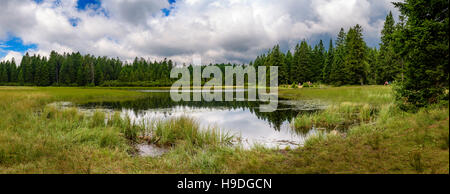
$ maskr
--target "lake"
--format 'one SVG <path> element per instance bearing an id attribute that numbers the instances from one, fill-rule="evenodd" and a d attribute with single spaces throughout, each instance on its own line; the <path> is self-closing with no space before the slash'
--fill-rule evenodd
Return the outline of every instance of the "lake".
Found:
<path id="1" fill-rule="evenodd" d="M 295 147 L 302 145 L 307 138 L 318 131 L 313 128 L 308 131 L 296 131 L 291 127 L 290 122 L 299 114 L 308 114 L 323 108 L 323 106 L 313 101 L 295 101 L 278 98 L 278 109 L 273 112 L 263 112 L 259 110 L 259 105 L 269 103 L 260 101 L 238 101 L 235 97 L 233 101 L 183 101 L 175 102 L 170 97 L 170 90 L 140 90 L 146 94 L 145 98 L 129 101 L 103 102 L 93 102 L 77 105 L 83 109 L 104 109 L 108 110 L 119 111 L 124 115 L 128 115 L 133 122 L 139 123 L 182 116 L 188 116 L 197 120 L 202 128 L 213 126 L 238 137 L 245 148 L 249 148 L 256 144 L 262 145 L 266 147 L 276 148 Z M 236 91 L 229 90 L 224 90 L 224 92 L 233 92 L 236 96 Z M 191 94 L 197 92 L 202 92 L 199 90 L 192 90 Z M 246 93 L 245 89 L 237 91 Z"/>

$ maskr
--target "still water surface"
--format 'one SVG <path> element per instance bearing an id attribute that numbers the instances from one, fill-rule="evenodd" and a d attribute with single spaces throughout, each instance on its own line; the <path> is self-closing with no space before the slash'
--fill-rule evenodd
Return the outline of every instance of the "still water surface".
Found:
<path id="1" fill-rule="evenodd" d="M 309 101 L 294 101 L 283 99 L 278 99 L 278 109 L 274 112 L 259 112 L 259 105 L 262 103 L 267 104 L 267 102 L 255 101 L 228 101 L 220 102 L 214 101 L 210 102 L 202 101 L 197 102 L 193 101 L 187 102 L 183 101 L 177 102 L 171 100 L 169 90 L 143 90 L 139 92 L 145 92 L 147 97 L 138 100 L 117 102 L 94 102 L 77 105 L 81 108 L 86 109 L 104 109 L 117 111 L 121 111 L 123 115 L 128 115 L 134 122 L 151 121 L 181 116 L 188 116 L 197 120 L 200 124 L 202 128 L 212 127 L 216 127 L 240 138 L 243 146 L 249 148 L 255 144 L 259 144 L 268 147 L 276 147 L 283 148 L 287 146 L 296 147 L 303 144 L 306 139 L 318 131 L 314 128 L 308 131 L 297 131 L 292 128 L 290 122 L 299 114 L 307 114 L 318 110 L 322 108 L 317 102 Z M 198 89 L 191 92 L 201 92 Z M 225 90 L 225 92 L 234 92 L 231 90 Z"/>

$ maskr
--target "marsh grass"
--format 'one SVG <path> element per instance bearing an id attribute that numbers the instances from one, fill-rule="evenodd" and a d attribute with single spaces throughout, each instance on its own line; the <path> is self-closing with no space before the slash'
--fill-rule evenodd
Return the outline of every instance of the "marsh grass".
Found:
<path id="1" fill-rule="evenodd" d="M 93 115 L 90 123 L 90 127 L 101 127 L 105 126 L 106 121 L 106 117 L 105 113 L 99 111 L 95 111 Z"/>
<path id="2" fill-rule="evenodd" d="M 88 116 L 81 114 L 78 110 L 69 108 L 60 110 L 45 105 L 57 101 L 72 101 L 83 102 L 93 100 L 115 100 L 141 97 L 133 92 L 107 89 L 11 87 L 0 87 L 0 173 L 185 173 L 378 173 L 438 173 L 449 174 L 449 129 L 448 106 L 437 106 L 424 108 L 415 113 L 405 113 L 400 111 L 391 104 L 388 87 L 376 87 L 349 87 L 318 89 L 293 89 L 286 93 L 280 93 L 283 97 L 299 99 L 319 98 L 336 105 L 335 109 L 339 114 L 326 110 L 311 121 L 340 124 L 348 118 L 369 121 L 350 126 L 345 137 L 331 133 L 322 132 L 307 141 L 304 147 L 280 150 L 261 147 L 255 147 L 249 150 L 239 147 L 225 146 L 230 140 L 222 135 L 213 134 L 212 130 L 202 129 L 188 118 L 160 121 L 159 134 L 161 145 L 171 145 L 170 151 L 160 157 L 136 157 L 133 153 L 133 141 L 143 141 L 139 136 L 150 129 L 132 123 L 119 114 L 105 115 L 98 113 Z M 177 135 L 166 133 L 173 131 Z"/>
<path id="3" fill-rule="evenodd" d="M 279 89 L 279 95 L 285 98 L 296 100 L 320 100 L 325 103 L 330 104 L 338 104 L 346 102 L 362 104 L 377 105 L 388 104 L 392 102 L 393 98 L 392 91 L 390 86 L 345 86 L 341 87 L 335 87 L 313 88 L 289 89 Z"/>
<path id="4" fill-rule="evenodd" d="M 223 132 L 219 129 L 214 127 L 210 127 L 206 129 L 200 129 L 200 124 L 195 120 L 191 118 L 184 116 L 180 116 L 169 120 L 159 121 L 150 129 L 152 134 L 152 142 L 159 145 L 168 146 L 173 146 L 182 141 L 190 144 L 190 145 L 202 147 L 207 146 L 212 146 L 231 145 L 232 139 L 233 141 L 233 136 Z"/>
<path id="5" fill-rule="evenodd" d="M 375 120 L 378 108 L 366 104 L 362 105 L 344 102 L 337 105 L 332 105 L 325 109 L 325 110 L 314 112 L 310 114 L 303 114 L 296 117 L 293 122 L 293 128 L 299 131 L 309 131 L 312 127 L 321 128 L 325 128 L 329 130 L 338 129 L 343 129 L 347 128 L 351 125 L 356 124 L 363 122 L 371 122 Z"/>

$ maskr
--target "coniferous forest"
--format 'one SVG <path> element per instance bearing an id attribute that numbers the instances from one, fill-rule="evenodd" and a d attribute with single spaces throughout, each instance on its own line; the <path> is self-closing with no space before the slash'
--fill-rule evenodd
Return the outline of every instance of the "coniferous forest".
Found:
<path id="1" fill-rule="evenodd" d="M 433 5 L 425 1 L 411 0 L 404 3 L 394 3 L 401 13 L 396 22 L 391 12 L 386 17 L 381 35 L 381 42 L 378 48 L 371 48 L 366 45 L 363 35 L 363 28 L 357 24 L 349 29 L 341 29 L 336 38 L 329 40 L 329 48 L 325 48 L 322 39 L 317 45 L 309 45 L 305 39 L 297 44 L 292 51 L 282 52 L 279 45 L 274 46 L 270 51 L 257 57 L 247 65 L 260 66 L 279 66 L 279 84 L 288 85 L 308 82 L 328 84 L 336 86 L 347 85 L 370 85 L 401 82 L 401 86 L 398 90 L 399 100 L 403 99 L 407 105 L 420 106 L 435 102 L 442 98 L 448 98 L 448 94 L 442 95 L 448 87 L 448 1 L 434 1 Z M 0 85 L 68 86 L 170 86 L 174 80 L 169 77 L 171 69 L 178 65 L 170 60 L 154 61 L 137 58 L 131 63 L 124 62 L 117 58 L 99 57 L 77 53 L 65 53 L 61 54 L 53 51 L 48 57 L 36 55 L 30 56 L 27 52 L 19 65 L 13 60 L 0 63 Z M 214 64 L 222 69 L 226 66 L 238 64 Z"/>
<path id="2" fill-rule="evenodd" d="M 335 43 L 330 39 L 330 47 L 326 50 L 322 40 L 316 45 L 310 45 L 304 40 L 297 44 L 293 51 L 282 52 L 279 45 L 274 46 L 268 53 L 259 56 L 248 65 L 256 66 L 279 66 L 279 84 L 303 83 L 309 81 L 337 85 L 353 85 L 382 84 L 386 81 L 393 81 L 400 77 L 403 70 L 399 63 L 401 56 L 395 56 L 391 41 L 395 26 L 393 17 L 390 13 L 386 19 L 386 23 L 383 32 L 383 40 L 380 49 L 367 47 L 363 39 L 362 27 L 357 25 L 346 31 L 342 28 Z M 141 84 L 152 82 L 158 86 L 164 86 L 172 84 L 169 78 L 170 71 L 175 65 L 171 60 L 155 61 L 150 61 L 143 58 L 137 58 L 130 64 L 117 59 L 104 57 L 96 57 L 88 54 L 83 56 L 79 52 L 61 54 L 53 51 L 49 57 L 25 54 L 20 64 L 16 64 L 14 60 L 0 63 L 0 83 L 7 84 L 45 86 L 106 86 L 116 82 L 126 83 L 137 82 Z M 226 66 L 238 64 L 214 64 L 222 69 Z"/>
<path id="3" fill-rule="evenodd" d="M 188 192 L 245 191 L 275 191 L 280 188 L 298 189 L 298 179 L 289 177 L 291 181 L 278 180 L 282 176 L 257 178 L 253 174 L 449 174 L 449 8 L 449 0 L 399 0 L 391 5 L 384 1 L 282 1 L 232 1 L 212 0 L 186 1 L 164 0 L 171 5 L 162 15 L 145 16 L 155 5 L 154 1 L 97 1 L 83 10 L 75 7 L 76 0 L 62 2 L 50 0 L 28 1 L 2 1 L 0 27 L 0 54 L 11 60 L 0 61 L 0 174 L 195 174 L 195 177 L 174 176 L 150 181 L 143 179 L 152 188 Z M 261 45 L 266 49 L 237 64 L 226 61 L 199 66 L 174 60 L 195 52 L 227 59 L 241 58 L 243 48 L 260 49 Z M 99 50 L 123 56 L 129 53 L 160 54 L 157 60 L 141 57 L 122 59 L 115 56 L 96 56 L 76 50 Z M 230 67 L 236 67 L 234 73 L 246 73 L 240 69 L 257 70 L 256 76 L 264 76 L 261 67 L 277 66 L 278 75 L 266 68 L 266 88 L 261 82 L 251 83 L 253 72 L 240 76 L 229 73 Z M 236 179 L 222 179 L 222 188 L 209 174 L 246 174 L 251 175 Z M 319 40 L 297 39 L 301 36 L 324 37 L 313 29 L 336 29 L 329 36 Z M 75 25 L 59 26 L 68 16 L 66 10 L 80 18 Z M 389 186 L 415 189 L 427 181 L 416 179 L 417 184 L 402 185 L 394 180 Z M 254 15 L 258 22 L 236 22 L 236 13 L 243 13 L 242 17 Z M 76 51 L 68 53 L 46 50 L 50 44 Z M 113 3 L 143 20 L 125 19 L 129 13 L 114 9 Z M 374 29 L 379 30 L 378 45 L 374 46 L 369 41 L 378 34 L 369 33 Z M 189 70 L 191 86 L 180 91 L 169 86 L 189 86 L 187 75 Z M 349 183 L 342 178 L 343 185 L 332 179 L 333 190 Z M 110 37 L 110 28 L 127 28 Z M 301 8 L 314 10 L 297 16 L 303 9 L 292 6 L 298 3 Z M 374 182 L 357 178 L 362 183 L 372 188 Z M 212 73 L 204 70 L 200 80 L 197 73 L 205 68 L 217 70 Z M 13 34 L 3 41 L 4 27 Z M 328 26 L 330 21 L 320 12 L 324 12 L 338 27 Z M 44 56 L 32 53 L 33 49 L 49 53 Z M 271 186 L 259 188 L 258 183 L 267 181 Z M 434 180 L 427 189 L 441 185 Z M 178 68 L 186 68 L 179 74 L 171 73 Z M 18 51 L 23 53 L 24 57 L 14 59 Z M 218 69 L 222 70 L 222 86 L 219 79 Z M 398 12 L 386 10 L 393 5 Z M 323 187 L 324 182 L 310 179 Z M 319 24 L 309 19 L 317 16 Z M 199 43 L 204 46 L 184 48 Z M 33 34 L 32 40 L 22 33 Z M 116 41 L 114 37 L 128 35 Z M 203 179 L 197 173 L 209 175 Z M 387 180 L 376 186 L 386 186 Z"/>

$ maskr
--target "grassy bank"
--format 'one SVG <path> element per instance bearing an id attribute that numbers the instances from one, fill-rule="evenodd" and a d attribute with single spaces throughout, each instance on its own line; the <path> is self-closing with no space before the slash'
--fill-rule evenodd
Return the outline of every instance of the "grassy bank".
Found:
<path id="1" fill-rule="evenodd" d="M 151 130 L 130 124 L 128 120 L 115 115 L 110 116 L 99 113 L 89 116 L 81 114 L 74 109 L 58 110 L 45 105 L 55 101 L 64 101 L 87 102 L 91 101 L 136 99 L 146 94 L 122 90 L 95 88 L 68 88 L 0 87 L 0 173 L 449 173 L 449 116 L 448 107 L 429 107 L 414 114 L 401 112 L 392 105 L 392 99 L 389 87 L 367 86 L 318 89 L 280 89 L 280 95 L 286 98 L 302 100 L 320 100 L 329 104 L 329 108 L 315 115 L 299 116 L 298 128 L 321 124 L 325 128 L 331 128 L 349 120 L 359 119 L 363 122 L 350 126 L 346 135 L 339 133 L 324 133 L 308 140 L 304 147 L 296 149 L 276 150 L 259 147 L 248 150 L 228 146 L 231 137 L 211 130 L 204 132 L 194 120 L 183 117 L 174 120 L 160 121 Z M 170 151 L 161 157 L 136 157 L 133 144 L 148 141 L 161 146 L 170 147 Z M 148 138 L 142 135 L 142 130 L 154 134 Z"/>
<path id="2" fill-rule="evenodd" d="M 380 105 L 392 103 L 393 97 L 390 86 L 345 86 L 341 87 L 335 87 L 313 88 L 291 89 L 280 89 L 278 94 L 282 97 L 290 99 L 299 100 L 318 100 L 322 102 L 332 104 L 336 104 L 346 102 L 348 103 L 359 104 Z"/>

